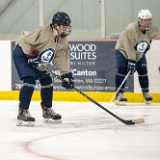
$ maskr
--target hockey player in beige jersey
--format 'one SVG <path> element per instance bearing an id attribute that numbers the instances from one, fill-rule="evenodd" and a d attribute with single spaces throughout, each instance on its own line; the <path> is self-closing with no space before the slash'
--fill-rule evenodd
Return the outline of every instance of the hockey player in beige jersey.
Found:
<path id="1" fill-rule="evenodd" d="M 115 48 L 116 50 L 117 70 L 118 70 L 116 76 L 116 89 L 120 89 L 116 96 L 116 104 L 119 105 L 125 105 L 127 100 L 123 95 L 125 84 L 126 83 L 123 84 L 121 88 L 119 88 L 119 87 L 123 81 L 129 71 L 132 76 L 136 70 L 137 71 L 140 85 L 141 87 L 144 99 L 147 104 L 151 104 L 152 98 L 149 94 L 149 81 L 148 77 L 147 64 L 146 55 L 145 55 L 150 48 L 151 43 L 154 37 L 156 37 L 158 30 L 157 26 L 153 25 L 152 22 L 152 15 L 149 10 L 140 10 L 139 14 L 138 15 L 138 22 L 135 22 L 128 25 L 125 30 L 121 35 L 118 40 Z"/>
<path id="2" fill-rule="evenodd" d="M 67 13 L 62 12 L 58 12 L 53 15 L 52 22 L 49 26 L 42 26 L 38 28 L 32 32 L 28 32 L 24 31 L 20 33 L 17 39 L 15 48 L 13 53 L 13 57 L 14 61 L 19 77 L 23 81 L 23 85 L 20 91 L 19 98 L 19 104 L 17 120 L 17 126 L 26 125 L 33 126 L 35 122 L 35 118 L 31 116 L 29 112 L 29 108 L 32 96 L 36 82 L 36 80 L 39 80 L 41 85 L 41 96 L 42 102 L 41 100 L 42 115 L 44 119 L 44 122 L 51 122 L 49 121 L 61 122 L 61 115 L 57 114 L 52 108 L 53 86 L 52 79 L 49 75 L 45 70 L 46 65 L 50 63 L 60 72 L 63 79 L 68 79 L 68 83 L 62 82 L 62 86 L 68 89 L 73 89 L 74 85 L 72 74 L 70 71 L 70 54 L 67 41 L 66 36 L 70 34 L 71 28 L 70 24 L 71 22 L 70 18 Z"/>

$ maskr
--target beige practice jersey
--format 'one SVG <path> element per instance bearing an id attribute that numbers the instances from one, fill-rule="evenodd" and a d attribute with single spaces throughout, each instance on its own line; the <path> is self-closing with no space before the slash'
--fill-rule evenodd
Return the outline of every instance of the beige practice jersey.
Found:
<path id="1" fill-rule="evenodd" d="M 68 44 L 68 42 L 66 38 L 61 38 L 60 36 L 55 40 L 53 36 L 52 29 L 50 26 L 41 26 L 32 32 L 24 31 L 20 33 L 17 39 L 16 44 L 19 44 L 25 54 L 30 54 L 34 50 L 38 51 L 39 54 L 42 50 L 43 51 L 48 48 L 53 48 L 55 51 L 55 55 L 53 60 L 52 61 L 53 66 L 58 70 L 59 70 L 61 74 L 63 74 L 69 72 L 70 68 L 70 54 Z"/>
<path id="2" fill-rule="evenodd" d="M 127 59 L 133 60 L 138 62 L 141 59 L 147 48 L 150 44 L 153 39 L 154 38 L 155 38 L 158 32 L 158 28 L 154 25 L 151 25 L 150 29 L 148 30 L 146 30 L 145 34 L 141 32 L 140 28 L 139 27 L 138 22 L 135 22 L 130 24 L 126 27 L 125 31 L 123 31 L 119 38 L 115 47 L 115 49 L 119 50 L 124 56 Z"/>

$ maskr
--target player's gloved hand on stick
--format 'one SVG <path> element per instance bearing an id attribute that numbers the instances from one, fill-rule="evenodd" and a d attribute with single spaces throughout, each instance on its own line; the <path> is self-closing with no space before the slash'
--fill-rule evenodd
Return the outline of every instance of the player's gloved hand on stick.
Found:
<path id="1" fill-rule="evenodd" d="M 130 70 L 130 75 L 133 75 L 136 70 L 136 61 L 132 60 L 128 60 L 128 73 Z"/>
<path id="2" fill-rule="evenodd" d="M 69 89 L 73 89 L 74 87 L 73 77 L 71 72 L 67 72 L 69 73 L 66 73 L 62 75 L 61 74 L 61 78 L 65 80 L 67 82 L 62 82 L 62 87 L 66 88 L 68 90 Z"/>

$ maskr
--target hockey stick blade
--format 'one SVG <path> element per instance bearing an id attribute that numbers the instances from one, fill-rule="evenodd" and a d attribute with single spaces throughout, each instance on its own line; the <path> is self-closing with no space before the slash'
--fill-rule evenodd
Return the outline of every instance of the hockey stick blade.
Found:
<path id="1" fill-rule="evenodd" d="M 123 123 L 127 125 L 132 125 L 137 124 L 144 123 L 144 119 L 141 118 L 133 120 L 125 120 L 119 117 L 107 109 L 97 102 L 87 95 L 81 91 L 79 90 L 75 87 L 74 88 L 75 92 L 76 91 L 83 96 L 95 104 L 108 113 Z M 58 79 L 64 82 L 68 82 L 66 81 L 57 75 L 51 70 L 47 68 L 46 69 L 46 70 L 49 74 L 54 76 Z"/>
<path id="2" fill-rule="evenodd" d="M 140 118 L 132 120 L 125 120 L 119 117 L 107 109 L 97 102 L 92 99 L 92 98 L 88 96 L 84 93 L 76 88 L 74 88 L 76 91 L 82 95 L 95 104 L 105 111 L 107 112 L 114 117 L 123 123 L 127 125 L 132 125 L 137 124 L 144 123 L 144 119 L 142 118 Z"/>

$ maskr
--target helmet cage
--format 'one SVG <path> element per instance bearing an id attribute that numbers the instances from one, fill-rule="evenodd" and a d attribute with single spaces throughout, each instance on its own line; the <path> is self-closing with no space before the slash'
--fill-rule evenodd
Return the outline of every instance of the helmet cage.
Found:
<path id="1" fill-rule="evenodd" d="M 140 26 L 146 30 L 148 30 L 150 27 L 152 23 L 150 20 L 150 23 L 145 25 L 145 24 L 142 23 L 142 19 L 139 18 L 138 23 Z"/>
<path id="2" fill-rule="evenodd" d="M 63 39 L 64 38 L 68 36 L 69 34 L 70 36 L 71 30 L 71 26 L 69 26 L 66 31 L 66 32 L 60 35 Z"/>

